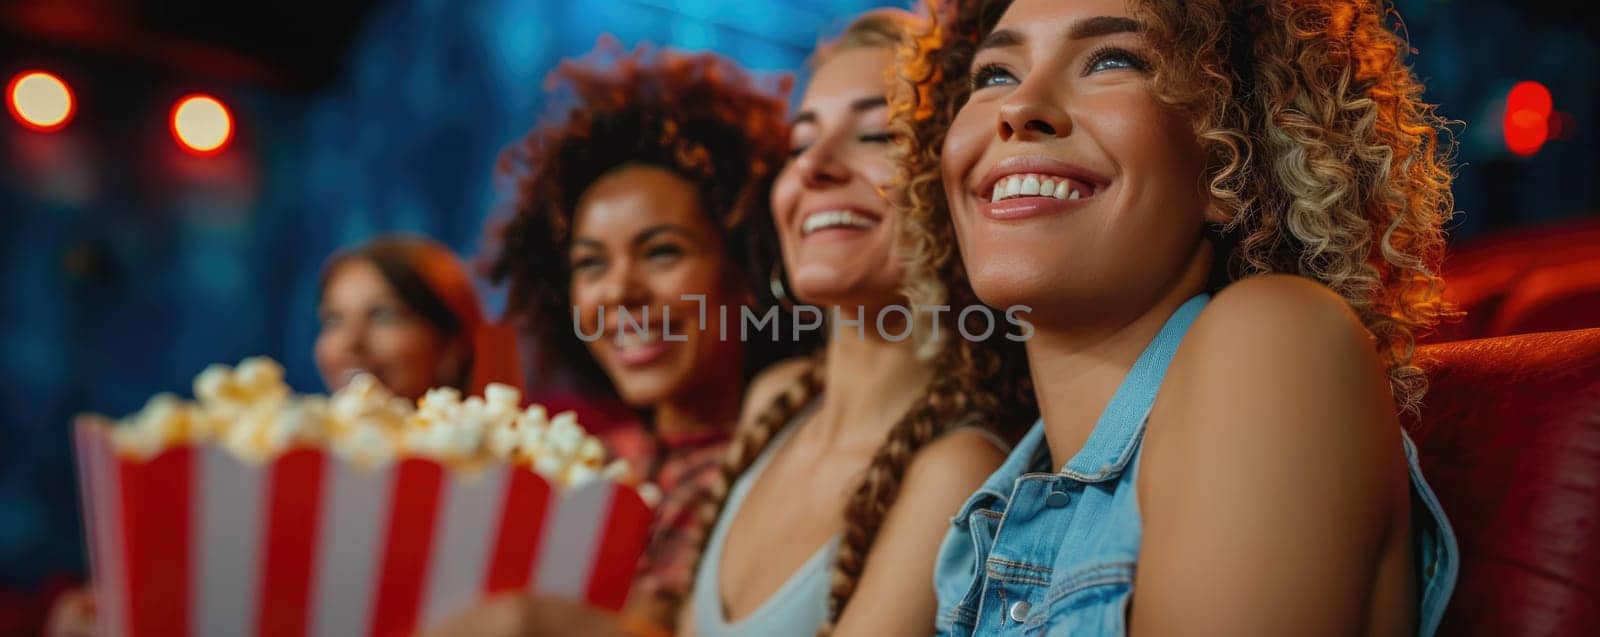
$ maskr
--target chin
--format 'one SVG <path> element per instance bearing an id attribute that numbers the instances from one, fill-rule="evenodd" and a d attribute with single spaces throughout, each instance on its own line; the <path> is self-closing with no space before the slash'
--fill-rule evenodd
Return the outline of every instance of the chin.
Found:
<path id="1" fill-rule="evenodd" d="M 791 278 L 791 296 L 803 304 L 822 306 L 874 305 L 890 301 L 884 300 L 898 298 L 898 273 L 891 277 L 875 274 L 863 276 L 853 273 L 848 275 L 831 271 L 827 273 L 802 273 Z"/>
<path id="2" fill-rule="evenodd" d="M 629 406 L 635 408 L 648 408 L 665 400 L 667 393 L 654 383 L 618 384 L 617 389 L 620 399 Z"/>
<path id="3" fill-rule="evenodd" d="M 620 398 L 631 407 L 640 408 L 647 408 L 666 401 L 679 391 L 684 382 L 684 375 L 668 369 L 627 372 L 622 381 L 612 380 Z"/>
<path id="4" fill-rule="evenodd" d="M 1063 271 L 1053 264 L 1048 265 L 1014 254 L 1000 253 L 991 258 L 974 259 L 966 264 L 968 279 L 978 298 L 986 304 L 1003 312 L 1006 308 L 1021 305 L 1037 309 L 1048 299 L 1059 294 L 1068 281 L 1058 273 Z"/>

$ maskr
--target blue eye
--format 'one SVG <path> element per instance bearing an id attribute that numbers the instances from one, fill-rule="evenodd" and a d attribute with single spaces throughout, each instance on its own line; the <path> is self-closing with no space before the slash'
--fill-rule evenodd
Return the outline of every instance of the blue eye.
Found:
<path id="1" fill-rule="evenodd" d="M 987 64 L 978 68 L 972 73 L 971 86 L 973 90 L 1018 83 L 1017 79 L 1007 70 L 996 64 Z"/>
<path id="2" fill-rule="evenodd" d="M 1113 47 L 1108 47 L 1099 50 L 1092 54 L 1086 66 L 1085 74 L 1092 74 L 1097 72 L 1124 69 L 1138 71 L 1147 71 L 1150 65 L 1141 57 L 1124 49 Z"/>

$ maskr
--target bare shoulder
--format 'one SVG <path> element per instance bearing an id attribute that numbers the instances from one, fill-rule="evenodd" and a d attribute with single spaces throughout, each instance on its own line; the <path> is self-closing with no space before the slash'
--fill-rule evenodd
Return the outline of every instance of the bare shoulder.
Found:
<path id="1" fill-rule="evenodd" d="M 1262 276 L 1238 282 L 1221 292 L 1199 315 L 1176 353 L 1150 415 L 1139 466 L 1138 499 L 1145 530 L 1140 551 L 1140 603 L 1134 605 L 1130 622 L 1150 634 L 1285 634 L 1320 626 L 1322 634 L 1356 634 L 1365 619 L 1380 555 L 1401 540 L 1410 499 L 1400 432 L 1386 374 L 1365 328 L 1342 298 L 1313 281 L 1285 276 Z"/>
<path id="2" fill-rule="evenodd" d="M 1157 429 L 1183 429 L 1211 440 L 1243 440 L 1285 451 L 1287 446 L 1320 452 L 1322 458 L 1338 462 L 1340 454 L 1370 456 L 1397 439 L 1398 425 L 1386 374 L 1368 331 L 1343 298 L 1316 282 L 1296 276 L 1264 275 L 1240 281 L 1222 291 L 1199 315 L 1176 354 L 1151 419 L 1153 442 L 1165 437 Z"/>
<path id="3" fill-rule="evenodd" d="M 1375 342 L 1345 299 L 1313 280 L 1287 275 L 1262 275 L 1240 281 L 1223 290 L 1201 313 L 1186 336 L 1173 363 L 1177 384 L 1197 383 L 1208 384 L 1257 382 L 1272 385 L 1299 379 L 1331 381 L 1324 386 L 1334 390 L 1348 383 L 1368 384 L 1385 376 L 1375 350 Z"/>
<path id="4" fill-rule="evenodd" d="M 748 386 L 743 400 L 740 420 L 741 426 L 749 424 L 760 411 L 768 406 L 800 379 L 810 368 L 813 363 L 811 359 L 804 357 L 796 357 L 774 363 L 758 373 Z"/>
<path id="5" fill-rule="evenodd" d="M 1331 344 L 1358 344 L 1371 350 L 1372 341 L 1354 311 L 1342 297 L 1316 281 L 1293 275 L 1270 274 L 1251 277 L 1227 286 L 1201 313 L 1185 342 L 1225 340 L 1238 346 L 1260 341 L 1273 346 L 1297 346 L 1308 349 Z"/>
<path id="6" fill-rule="evenodd" d="M 913 459 L 906 473 L 905 488 L 925 499 L 940 502 L 953 501 L 957 507 L 989 477 L 1005 460 L 1007 453 L 995 445 L 989 437 L 974 428 L 965 427 L 953 430 L 928 443 Z"/>

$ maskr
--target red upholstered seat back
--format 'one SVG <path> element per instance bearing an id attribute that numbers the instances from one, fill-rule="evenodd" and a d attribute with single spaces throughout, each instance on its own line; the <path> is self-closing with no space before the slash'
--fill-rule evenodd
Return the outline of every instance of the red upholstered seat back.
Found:
<path id="1" fill-rule="evenodd" d="M 1586 292 L 1580 270 L 1600 270 L 1600 216 L 1587 216 L 1551 224 L 1492 234 L 1452 249 L 1445 260 L 1442 274 L 1446 282 L 1443 298 L 1467 313 L 1462 320 L 1443 324 L 1436 332 L 1425 337 L 1426 342 L 1440 343 L 1509 334 L 1600 326 L 1600 315 L 1587 311 L 1588 305 L 1573 305 L 1559 296 Z M 1528 311 L 1540 311 L 1539 303 L 1566 303 L 1547 316 L 1561 316 L 1561 322 L 1551 323 L 1528 319 Z M 1567 271 L 1563 276 L 1554 271 Z"/>
<path id="2" fill-rule="evenodd" d="M 1516 289 L 1508 294 L 1489 325 L 1490 335 L 1503 335 L 1581 329 L 1600 326 L 1600 255 L 1589 261 L 1565 266 L 1539 269 L 1528 274 Z"/>
<path id="3" fill-rule="evenodd" d="M 1441 635 L 1600 635 L 1600 328 L 1566 332 L 1530 334 L 1425 346 L 1419 352 L 1432 382 L 1416 433 L 1423 469 L 1452 521 L 1464 558 L 1460 575 Z"/>

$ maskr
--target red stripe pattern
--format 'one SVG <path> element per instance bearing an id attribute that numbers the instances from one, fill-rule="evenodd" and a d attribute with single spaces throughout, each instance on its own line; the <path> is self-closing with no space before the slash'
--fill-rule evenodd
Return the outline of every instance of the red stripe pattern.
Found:
<path id="1" fill-rule="evenodd" d="M 353 578 L 376 577 L 369 606 L 341 610 L 367 619 L 367 634 L 377 637 L 408 635 L 419 628 L 430 576 L 429 565 L 444 525 L 440 521 L 448 469 L 431 460 L 407 459 L 394 466 L 387 493 L 372 493 L 373 498 L 388 496 L 387 518 L 376 521 L 377 533 L 358 547 L 326 546 L 328 538 L 319 538 L 337 459 L 317 450 L 295 450 L 258 470 L 267 472 L 261 514 L 259 563 L 255 571 L 237 575 L 257 582 L 253 612 L 239 618 L 238 634 L 303 636 L 314 632 L 312 611 L 326 592 L 341 590 Z M 117 457 L 107 427 L 84 424 L 78 444 L 88 541 L 94 544 L 94 578 L 108 598 L 102 615 L 109 635 L 184 636 L 199 629 L 196 607 L 201 546 L 226 547 L 227 543 L 200 534 L 225 532 L 228 526 L 196 519 L 202 499 L 201 450 L 189 446 L 170 449 L 147 462 Z M 485 594 L 534 588 L 540 552 L 570 550 L 546 545 L 557 495 L 546 480 L 525 468 L 510 468 L 498 508 L 475 513 L 494 525 L 489 556 L 480 577 Z M 618 610 L 625 602 L 652 515 L 633 489 L 612 485 L 583 590 L 590 604 Z M 319 551 L 370 551 L 376 542 L 378 554 L 373 573 L 318 572 Z"/>
<path id="2" fill-rule="evenodd" d="M 118 461 L 126 543 L 123 547 L 128 569 L 129 632 L 134 637 L 182 635 L 190 634 L 190 538 L 193 525 L 191 476 L 196 455 L 192 446 L 168 450 L 145 464 L 123 459 Z"/>
<path id="3" fill-rule="evenodd" d="M 589 576 L 586 598 L 590 604 L 615 611 L 620 610 L 626 601 L 640 554 L 648 537 L 637 530 L 648 526 L 652 518 L 651 512 L 634 490 L 613 484 L 611 488 L 611 497 L 601 542 L 596 552 Z"/>
<path id="4" fill-rule="evenodd" d="M 394 637 L 408 634 L 418 627 L 414 626 L 420 611 L 438 508 L 444 468 L 436 462 L 408 458 L 399 465 L 390 498 L 390 512 L 376 597 L 372 607 L 371 636 L 376 637 Z"/>
<path id="5" fill-rule="evenodd" d="M 529 587 L 535 568 L 537 550 L 542 541 L 549 505 L 551 489 L 546 481 L 527 469 L 512 469 L 503 505 L 493 553 L 484 587 L 486 595 Z"/>
<path id="6" fill-rule="evenodd" d="M 261 575 L 256 621 L 256 634 L 264 636 L 297 636 L 307 634 L 315 554 L 327 458 L 321 451 L 297 450 L 280 457 L 272 464 L 263 520 L 267 527 L 263 538 L 264 546 L 259 567 Z"/>

